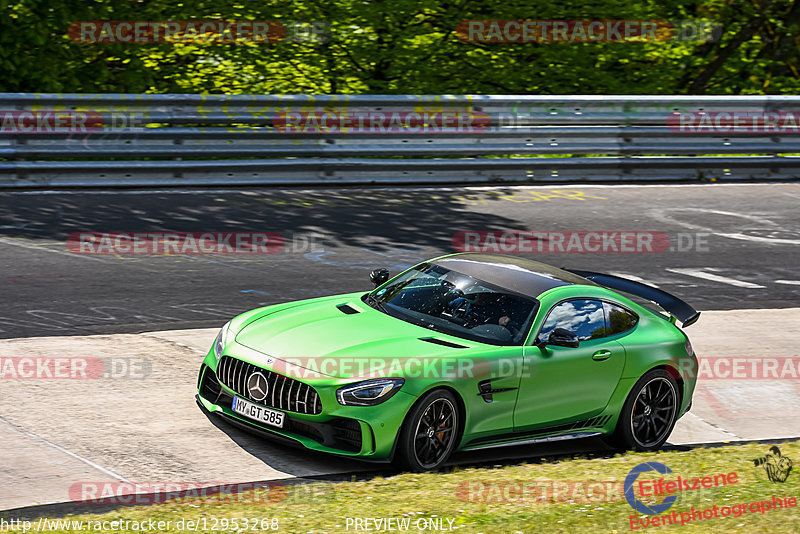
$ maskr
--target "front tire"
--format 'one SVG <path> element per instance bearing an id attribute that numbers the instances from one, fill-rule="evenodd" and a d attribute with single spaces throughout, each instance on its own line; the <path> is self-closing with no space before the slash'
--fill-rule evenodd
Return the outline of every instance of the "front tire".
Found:
<path id="1" fill-rule="evenodd" d="M 677 419 L 680 399 L 677 382 L 664 369 L 656 369 L 648 372 L 634 385 L 622 409 L 614 434 L 607 440 L 610 445 L 626 450 L 651 451 L 661 448 L 671 433 Z"/>
<path id="2" fill-rule="evenodd" d="M 396 462 L 400 468 L 416 472 L 436 470 L 446 462 L 454 450 L 458 439 L 460 415 L 457 401 L 452 393 L 443 389 L 432 391 L 422 397 L 409 413 L 404 423 L 400 434 Z"/>

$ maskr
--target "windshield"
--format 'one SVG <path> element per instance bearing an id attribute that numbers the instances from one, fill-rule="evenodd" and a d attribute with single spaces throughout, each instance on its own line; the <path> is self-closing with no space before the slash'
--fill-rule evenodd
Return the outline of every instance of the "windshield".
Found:
<path id="1" fill-rule="evenodd" d="M 463 338 L 498 345 L 521 345 L 524 341 L 538 305 L 536 298 L 525 296 L 434 264 L 424 263 L 413 268 L 381 287 L 366 295 L 364 299 L 370 306 L 401 319 L 430 329 Z"/>

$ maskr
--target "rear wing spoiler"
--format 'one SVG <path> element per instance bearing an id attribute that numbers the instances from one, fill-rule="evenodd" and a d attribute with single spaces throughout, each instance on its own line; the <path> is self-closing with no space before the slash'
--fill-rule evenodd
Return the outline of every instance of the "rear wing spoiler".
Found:
<path id="1" fill-rule="evenodd" d="M 656 304 L 681 322 L 684 328 L 693 324 L 699 319 L 700 313 L 684 301 L 664 291 L 649 285 L 612 275 L 580 270 L 563 269 L 605 287 L 638 296 Z"/>

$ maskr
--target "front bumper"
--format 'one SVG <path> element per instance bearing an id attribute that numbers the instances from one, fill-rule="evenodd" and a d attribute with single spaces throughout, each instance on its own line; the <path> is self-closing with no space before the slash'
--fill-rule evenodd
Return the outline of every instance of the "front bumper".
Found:
<path id="1" fill-rule="evenodd" d="M 322 405 L 321 413 L 314 414 L 294 412 L 284 409 L 279 410 L 285 414 L 283 428 L 267 426 L 236 413 L 232 409 L 233 396 L 239 394 L 225 385 L 218 379 L 215 370 L 210 366 L 217 364 L 216 359 L 211 353 L 202 366 L 198 379 L 196 399 L 202 408 L 209 413 L 221 416 L 230 423 L 268 438 L 290 445 L 303 447 L 312 450 L 370 461 L 390 461 L 399 429 L 406 414 L 416 398 L 401 391 L 379 406 L 341 406 L 335 399 L 335 391 L 340 384 L 311 384 L 319 394 Z"/>

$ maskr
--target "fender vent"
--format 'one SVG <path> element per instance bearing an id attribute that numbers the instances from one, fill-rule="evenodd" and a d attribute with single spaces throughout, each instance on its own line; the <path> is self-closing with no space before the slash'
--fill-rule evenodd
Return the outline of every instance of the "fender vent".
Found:
<path id="1" fill-rule="evenodd" d="M 336 306 L 342 313 L 350 315 L 350 314 L 354 314 L 361 313 L 356 309 L 352 307 L 347 304 L 341 304 L 337 306 Z"/>
<path id="2" fill-rule="evenodd" d="M 433 337 L 427 337 L 423 338 L 418 338 L 422 341 L 440 345 L 452 348 L 456 348 L 461 349 L 468 348 L 465 346 L 461 345 L 444 340 Z"/>

